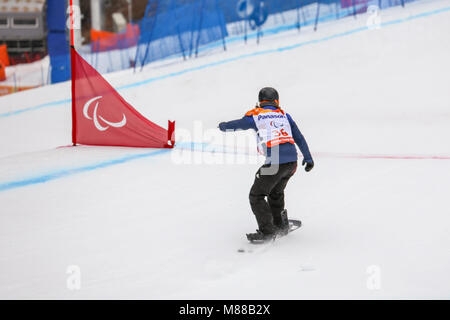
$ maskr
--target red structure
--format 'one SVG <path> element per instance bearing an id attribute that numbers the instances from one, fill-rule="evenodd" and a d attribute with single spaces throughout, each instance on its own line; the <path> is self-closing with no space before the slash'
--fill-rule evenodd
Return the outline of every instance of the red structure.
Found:
<path id="1" fill-rule="evenodd" d="M 73 27 L 72 30 L 71 63 L 72 85 L 72 139 L 73 145 L 81 144 L 86 145 L 165 148 L 173 148 L 175 143 L 174 134 L 175 123 L 170 121 L 167 130 L 150 121 L 143 116 L 121 97 L 113 87 L 91 66 L 77 53 L 73 45 Z M 72 13 L 71 20 L 73 26 Z"/>

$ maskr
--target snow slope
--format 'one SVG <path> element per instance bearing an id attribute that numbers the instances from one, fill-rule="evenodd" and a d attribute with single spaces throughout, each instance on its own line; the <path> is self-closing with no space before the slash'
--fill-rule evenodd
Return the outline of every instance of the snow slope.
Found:
<path id="1" fill-rule="evenodd" d="M 166 61 L 146 67 L 141 74 L 127 70 L 105 76 L 133 106 L 153 121 L 165 126 L 167 119 L 176 119 L 179 144 L 175 151 L 96 147 L 58 147 L 70 144 L 70 83 L 65 83 L 0 97 L 0 298 L 133 298 L 172 299 L 260 298 L 275 299 L 344 298 L 378 299 L 383 298 L 450 298 L 450 206 L 448 195 L 450 184 L 450 92 L 448 88 L 450 69 L 450 1 L 435 0 L 419 2 L 381 12 L 382 25 L 379 29 L 367 30 L 365 16 L 351 17 L 321 25 L 316 33 L 306 28 L 265 38 L 261 45 L 236 43 L 225 53 L 209 54 L 188 62 Z M 302 229 L 272 244 L 256 247 L 247 244 L 244 234 L 257 228 L 246 198 L 258 165 L 252 141 L 243 133 L 224 137 L 216 128 L 218 122 L 237 118 L 254 105 L 258 89 L 267 85 L 278 87 L 282 105 L 296 119 L 312 150 L 317 166 L 309 174 L 300 169 L 285 191 L 290 215 L 304 221 Z M 81 290 L 68 290 L 68 266 L 79 266 L 81 273 Z M 243 138 L 235 149 L 230 147 L 235 137 Z M 189 141 L 204 142 L 189 150 Z M 203 134 L 217 137 L 212 142 Z"/>

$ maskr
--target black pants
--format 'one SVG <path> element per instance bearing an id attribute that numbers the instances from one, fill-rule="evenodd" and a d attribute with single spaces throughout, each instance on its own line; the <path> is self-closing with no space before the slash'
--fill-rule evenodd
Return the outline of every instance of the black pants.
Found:
<path id="1" fill-rule="evenodd" d="M 273 233 L 277 228 L 281 226 L 281 213 L 284 209 L 285 204 L 284 199 L 284 190 L 290 178 L 295 174 L 297 167 L 297 162 L 289 162 L 291 163 L 280 164 L 278 170 L 275 174 L 264 174 L 270 166 L 269 165 L 265 165 L 260 168 L 256 174 L 254 183 L 250 191 L 249 197 L 252 210 L 256 218 L 258 224 L 259 230 L 265 233 Z"/>

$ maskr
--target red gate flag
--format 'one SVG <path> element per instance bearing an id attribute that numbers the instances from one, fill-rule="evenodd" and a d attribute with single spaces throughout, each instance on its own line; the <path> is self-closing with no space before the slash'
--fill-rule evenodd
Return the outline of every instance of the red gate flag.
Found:
<path id="1" fill-rule="evenodd" d="M 114 88 L 71 47 L 72 59 L 72 88 L 73 144 L 112 146 L 139 147 L 164 148 L 174 148 L 174 122 L 169 121 L 169 131 L 163 128 L 145 118 L 120 96 Z"/>

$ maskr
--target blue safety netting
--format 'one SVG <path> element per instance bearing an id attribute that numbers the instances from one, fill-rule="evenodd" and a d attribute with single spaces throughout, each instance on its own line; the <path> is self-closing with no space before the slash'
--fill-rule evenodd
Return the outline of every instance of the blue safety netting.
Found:
<path id="1" fill-rule="evenodd" d="M 168 58 L 186 59 L 211 50 L 226 50 L 227 46 L 237 42 L 253 42 L 270 41 L 270 36 L 281 32 L 290 31 L 298 32 L 300 38 L 304 27 L 315 30 L 322 24 L 349 16 L 354 16 L 357 20 L 359 14 L 363 20 L 377 23 L 377 18 L 369 19 L 370 14 L 373 18 L 376 11 L 395 6 L 399 6 L 416 0 L 242 0 L 149 0 L 144 17 L 141 21 L 131 21 L 126 31 L 117 34 L 113 37 L 78 48 L 79 53 L 100 73 L 106 73 L 136 67 L 140 68 L 149 63 Z M 52 72 L 52 82 L 62 81 L 69 78 L 70 68 L 65 29 L 65 8 L 60 0 L 48 0 L 48 20 L 49 32 L 48 41 Z M 130 36 L 131 31 L 134 36 Z"/>
<path id="2" fill-rule="evenodd" d="M 404 4 L 415 0 L 266 0 L 149 0 L 144 18 L 140 23 L 141 32 L 136 54 L 136 66 L 143 65 L 153 61 L 176 55 L 186 58 L 208 49 L 222 47 L 226 50 L 226 44 L 241 40 L 246 41 L 254 39 L 259 43 L 263 37 L 293 29 L 301 30 L 304 26 L 313 25 L 315 30 L 322 23 L 352 15 L 365 14 L 370 6 L 375 6 L 376 10 Z"/>
<path id="3" fill-rule="evenodd" d="M 370 6 L 375 6 L 379 10 L 389 7 L 400 5 L 415 0 L 305 0 L 220 0 L 219 3 L 224 13 L 229 36 L 226 40 L 227 43 L 238 40 L 242 40 L 246 41 L 253 38 L 259 42 L 262 37 L 284 31 L 295 29 L 301 30 L 303 26 L 314 25 L 315 30 L 318 24 L 352 15 L 365 14 Z"/>
<path id="4" fill-rule="evenodd" d="M 136 58 L 136 65 L 144 65 L 150 62 L 174 55 L 179 54 L 186 58 L 188 56 L 196 55 L 200 46 L 221 40 L 225 49 L 225 44 L 224 40 L 227 35 L 224 16 L 222 11 L 218 4 L 219 0 L 194 0 L 190 1 L 182 0 L 150 0 L 147 6 L 145 16 L 140 23 L 140 36 L 137 49 Z"/>

